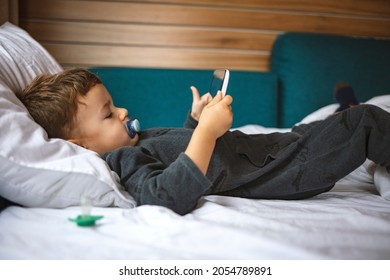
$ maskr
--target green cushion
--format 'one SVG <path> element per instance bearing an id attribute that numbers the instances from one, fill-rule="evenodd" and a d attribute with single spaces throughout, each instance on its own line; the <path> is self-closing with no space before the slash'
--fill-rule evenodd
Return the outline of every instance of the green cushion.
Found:
<path id="1" fill-rule="evenodd" d="M 362 102 L 373 96 L 390 93 L 390 40 L 382 40 L 346 37 L 341 36 L 295 33 L 287 33 L 278 37 L 273 48 L 271 58 L 271 71 L 279 76 L 280 104 L 281 113 L 279 123 L 280 127 L 289 127 L 300 120 L 306 115 L 321 107 L 335 102 L 333 95 L 334 88 L 336 83 L 342 81 L 350 83 L 354 89 L 358 99 Z"/>
<path id="2" fill-rule="evenodd" d="M 142 68 L 93 67 L 91 71 L 98 74 L 113 97 L 116 106 L 127 108 L 131 117 L 138 118 L 143 128 L 158 127 L 182 127 L 184 122 L 191 107 L 192 100 L 191 85 L 196 86 L 202 94 L 209 90 L 212 74 L 211 70 L 150 69 Z M 231 71 L 228 93 L 232 95 L 234 99 L 233 107 L 234 117 L 233 127 L 253 123 L 275 127 L 277 123 L 277 80 L 275 75 L 266 73 L 237 71 Z"/>

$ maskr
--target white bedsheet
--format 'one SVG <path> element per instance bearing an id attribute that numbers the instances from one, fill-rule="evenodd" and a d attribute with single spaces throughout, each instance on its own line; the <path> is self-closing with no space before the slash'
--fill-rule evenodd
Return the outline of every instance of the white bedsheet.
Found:
<path id="1" fill-rule="evenodd" d="M 180 216 L 165 208 L 156 206 L 142 206 L 134 209 L 102 208 L 93 208 L 92 215 L 105 215 L 96 227 L 88 228 L 79 227 L 67 220 L 81 213 L 78 207 L 64 209 L 52 209 L 9 207 L 0 213 L 0 259 L 390 259 L 390 203 L 379 196 L 374 187 L 369 185 L 351 186 L 339 184 L 331 191 L 310 199 L 296 201 L 260 200 L 212 196 L 204 197 L 195 211 L 185 216 Z"/>

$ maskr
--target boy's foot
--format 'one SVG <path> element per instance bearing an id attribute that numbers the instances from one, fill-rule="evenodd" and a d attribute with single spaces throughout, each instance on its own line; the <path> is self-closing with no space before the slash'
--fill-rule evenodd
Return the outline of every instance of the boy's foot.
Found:
<path id="1" fill-rule="evenodd" d="M 355 96 L 353 88 L 347 83 L 343 82 L 340 82 L 336 84 L 334 94 L 335 98 L 339 104 L 340 105 L 338 109 L 334 112 L 339 112 L 354 106 L 359 105 L 359 102 Z"/>

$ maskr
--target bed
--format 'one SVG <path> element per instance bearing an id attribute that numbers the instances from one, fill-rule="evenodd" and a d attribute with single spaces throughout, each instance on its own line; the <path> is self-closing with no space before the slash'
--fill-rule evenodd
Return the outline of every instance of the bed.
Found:
<path id="1" fill-rule="evenodd" d="M 390 179 L 387 173 L 368 161 L 352 173 L 337 183 L 331 191 L 309 199 L 293 201 L 248 199 L 218 196 L 206 196 L 201 198 L 195 210 L 189 214 L 181 216 L 163 207 L 146 205 L 135 207 L 134 202 L 118 183 L 118 178 L 96 154 L 58 139 L 48 139 L 44 131 L 35 124 L 13 93 L 25 85 L 36 75 L 42 72 L 60 72 L 60 67 L 46 51 L 24 31 L 9 24 L 1 26 L 0 39 L 3 48 L 1 64 L 0 105 L 1 146 L 0 161 L 0 196 L 12 205 L 5 205 L 0 213 L 0 259 L 6 260 L 57 259 L 114 259 L 162 259 L 200 260 L 213 259 L 275 259 L 390 259 Z M 68 220 L 81 214 L 80 199 L 83 195 L 89 197 L 93 204 L 92 215 L 103 215 L 94 227 L 81 227 Z M 338 105 L 332 104 L 307 115 L 301 122 L 308 122 L 326 117 Z M 273 128 L 250 124 L 237 128 L 249 133 L 284 131 L 289 129 Z M 374 97 L 368 102 L 390 110 L 390 95 Z M 34 54 L 26 58 L 25 50 L 35 50 Z"/>

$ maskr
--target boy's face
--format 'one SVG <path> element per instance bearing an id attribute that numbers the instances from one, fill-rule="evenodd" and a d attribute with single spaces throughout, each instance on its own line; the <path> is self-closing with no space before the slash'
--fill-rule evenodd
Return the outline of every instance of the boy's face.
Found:
<path id="1" fill-rule="evenodd" d="M 138 140 L 138 134 L 132 140 L 128 135 L 124 124 L 129 119 L 127 110 L 123 108 L 118 108 L 113 105 L 112 99 L 105 87 L 101 84 L 97 84 L 90 89 L 86 96 L 79 99 L 79 104 L 76 118 L 75 129 L 71 132 L 71 136 L 68 140 L 79 145 L 96 152 L 101 155 L 120 147 L 125 146 L 134 146 Z"/>

